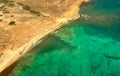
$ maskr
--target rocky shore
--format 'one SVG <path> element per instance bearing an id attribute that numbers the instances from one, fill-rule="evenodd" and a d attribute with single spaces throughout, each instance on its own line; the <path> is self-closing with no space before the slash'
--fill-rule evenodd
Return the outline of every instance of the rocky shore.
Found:
<path id="1" fill-rule="evenodd" d="M 16 23 L 16 26 L 8 27 L 0 25 L 1 28 L 5 28 L 4 29 L 9 31 L 12 30 L 11 32 L 12 34 L 11 43 L 9 43 L 9 47 L 8 45 L 4 50 L 3 48 L 4 52 L 1 52 L 0 61 L 0 72 L 1 72 L 6 68 L 12 64 L 16 61 L 22 56 L 26 53 L 33 47 L 37 44 L 39 43 L 37 42 L 43 38 L 43 37 L 60 28 L 65 24 L 72 20 L 74 20 L 80 17 L 79 12 L 80 8 L 78 7 L 84 2 L 88 2 L 88 0 L 75 0 L 77 1 L 71 0 L 66 0 L 66 2 L 74 1 L 74 3 L 69 6 L 66 11 L 61 13 L 61 14 L 58 15 L 60 16 L 55 16 L 48 18 L 50 17 L 44 17 L 44 19 L 39 18 L 35 17 L 34 19 L 34 17 L 30 15 L 32 17 L 27 19 L 31 19 L 33 20 L 29 20 L 26 22 L 19 22 L 18 21 L 18 25 Z M 13 32 L 17 32 L 14 30 L 18 30 L 19 33 L 21 32 L 21 34 L 16 33 Z M 17 12 L 11 9 L 11 8 L 7 8 L 9 9 L 15 12 Z M 21 15 L 27 15 L 23 13 L 22 13 Z M 20 28 L 17 26 L 19 25 L 21 25 Z M 20 15 L 16 15 L 17 18 Z M 20 29 L 23 31 L 19 31 Z M 24 17 L 21 18 L 25 19 Z M 50 15 L 45 15 L 48 16 Z M 12 42 L 13 40 L 13 44 Z M 42 20 L 39 20 L 40 19 Z"/>

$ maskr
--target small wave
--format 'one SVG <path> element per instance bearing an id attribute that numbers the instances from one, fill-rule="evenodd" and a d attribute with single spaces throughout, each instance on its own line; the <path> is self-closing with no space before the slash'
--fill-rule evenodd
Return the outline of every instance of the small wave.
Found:
<path id="1" fill-rule="evenodd" d="M 91 16 L 83 14 L 80 15 L 85 18 L 87 20 L 91 18 Z"/>

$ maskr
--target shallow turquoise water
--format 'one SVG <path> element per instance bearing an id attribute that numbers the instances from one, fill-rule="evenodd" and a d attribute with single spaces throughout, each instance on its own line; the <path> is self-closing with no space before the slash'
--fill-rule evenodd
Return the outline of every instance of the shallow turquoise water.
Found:
<path id="1" fill-rule="evenodd" d="M 81 14 L 90 16 L 91 17 L 87 18 L 83 16 L 79 19 L 71 22 L 61 29 L 55 34 L 45 39 L 41 44 L 34 48 L 31 52 L 27 54 L 21 59 L 20 59 L 18 64 L 10 75 L 11 76 L 120 76 L 120 69 L 119 71 L 120 65 L 120 0 L 92 0 L 91 2 L 86 4 L 82 5 L 82 9 L 80 12 Z"/>

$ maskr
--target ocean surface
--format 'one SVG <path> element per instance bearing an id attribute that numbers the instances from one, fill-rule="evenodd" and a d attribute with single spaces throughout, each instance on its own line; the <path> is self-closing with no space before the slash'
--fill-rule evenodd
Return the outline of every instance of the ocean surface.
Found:
<path id="1" fill-rule="evenodd" d="M 81 18 L 77 19 L 79 20 L 72 21 L 68 24 L 56 32 L 56 33 L 45 38 L 42 43 L 41 43 L 19 60 L 17 65 L 13 70 L 9 76 L 120 76 L 120 0 L 92 0 L 91 2 L 82 4 L 80 14 L 81 14 Z"/>

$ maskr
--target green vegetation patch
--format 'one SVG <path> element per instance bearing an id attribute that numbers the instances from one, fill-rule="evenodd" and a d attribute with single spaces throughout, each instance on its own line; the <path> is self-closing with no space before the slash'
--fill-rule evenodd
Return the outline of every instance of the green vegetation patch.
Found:
<path id="1" fill-rule="evenodd" d="M 0 3 L 9 3 L 11 1 L 9 0 L 0 0 Z"/>
<path id="2" fill-rule="evenodd" d="M 15 21 L 11 21 L 10 20 L 9 25 L 16 25 L 16 22 Z"/>
<path id="3" fill-rule="evenodd" d="M 43 15 L 39 12 L 34 10 L 30 10 L 30 12 L 38 16 Z"/>
<path id="4" fill-rule="evenodd" d="M 43 16 L 45 15 L 42 15 L 39 11 L 33 10 L 30 6 L 20 3 L 16 3 L 19 5 L 21 5 L 23 9 L 29 11 L 29 12 L 38 16 L 41 16 L 39 15 Z"/>
<path id="5" fill-rule="evenodd" d="M 23 7 L 23 9 L 27 10 L 31 10 L 31 8 L 29 6 L 25 5 L 21 6 Z"/>

